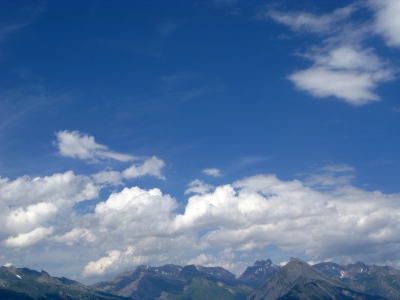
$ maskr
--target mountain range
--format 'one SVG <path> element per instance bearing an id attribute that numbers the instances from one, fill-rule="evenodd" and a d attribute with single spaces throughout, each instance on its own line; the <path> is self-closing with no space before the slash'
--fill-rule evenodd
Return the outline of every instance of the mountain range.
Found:
<path id="1" fill-rule="evenodd" d="M 207 299 L 257 300 L 294 299 L 357 299 L 374 300 L 383 299 L 396 300 L 400 299 L 400 271 L 390 267 L 370 266 L 360 262 L 355 264 L 341 265 L 330 262 L 320 263 L 312 266 L 297 258 L 293 258 L 283 267 L 273 264 L 270 259 L 256 261 L 253 266 L 249 266 L 239 277 L 221 267 L 206 267 L 198 265 L 181 266 L 170 264 L 159 267 L 139 266 L 133 270 L 121 273 L 109 280 L 96 283 L 90 286 L 86 286 L 70 279 L 52 277 L 45 271 L 40 272 L 24 268 L 16 268 L 11 265 L 0 266 L 0 300 L 17 299 L 29 300 L 34 299 L 46 300 L 51 299 L 65 299 L 72 300 L 91 299 L 95 300 L 118 299 L 141 299 L 145 300 L 160 299 L 186 300 Z"/>
<path id="2" fill-rule="evenodd" d="M 130 298 L 125 298 L 121 296 L 106 294 L 96 291 L 89 287 L 77 282 L 64 277 L 60 278 L 52 277 L 45 271 L 40 272 L 26 268 L 16 268 L 10 263 L 0 267 L 0 300 L 34 300 L 32 299 L 44 300 L 55 299 L 60 300 L 64 299 L 73 300 L 83 299 L 100 300 L 119 300 L 123 299 L 127 300 Z"/>

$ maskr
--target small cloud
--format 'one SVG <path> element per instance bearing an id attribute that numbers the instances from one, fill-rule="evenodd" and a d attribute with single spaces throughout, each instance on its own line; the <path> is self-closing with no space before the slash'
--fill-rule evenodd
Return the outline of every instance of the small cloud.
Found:
<path id="1" fill-rule="evenodd" d="M 207 266 L 214 261 L 214 257 L 213 256 L 209 254 L 209 255 L 202 253 L 201 254 L 194 258 L 184 262 L 187 265 L 194 265 Z"/>
<path id="2" fill-rule="evenodd" d="M 205 194 L 214 188 L 212 187 L 214 186 L 205 183 L 204 181 L 197 179 L 196 179 L 189 184 L 189 188 L 186 190 L 184 194 L 194 193 L 201 194 Z"/>
<path id="3" fill-rule="evenodd" d="M 323 167 L 323 171 L 324 170 L 337 173 L 342 172 L 354 172 L 355 170 L 356 169 L 346 164 L 336 164 L 334 165 L 330 165 Z"/>
<path id="4" fill-rule="evenodd" d="M 106 146 L 95 142 L 95 138 L 85 133 L 82 133 L 78 131 L 73 131 L 63 130 L 65 131 L 60 131 L 54 134 L 57 136 L 57 141 L 53 141 L 53 145 L 59 149 L 59 153 L 63 156 L 71 157 L 80 159 L 85 160 L 89 160 L 92 162 L 98 162 L 99 159 L 113 159 L 124 162 L 139 159 L 133 156 L 112 151 Z"/>
<path id="5" fill-rule="evenodd" d="M 119 172 L 106 169 L 102 171 L 92 175 L 92 177 L 97 184 L 112 184 L 116 186 L 122 184 L 121 179 L 122 181 L 122 174 Z"/>
<path id="6" fill-rule="evenodd" d="M 214 177 L 218 177 L 221 176 L 220 171 L 219 169 L 214 168 L 210 168 L 208 169 L 204 169 L 202 172 L 206 174 Z"/>
<path id="7" fill-rule="evenodd" d="M 141 165 L 133 165 L 127 169 L 122 172 L 123 177 L 127 179 L 130 179 L 147 175 L 149 175 L 157 177 L 157 178 L 165 180 L 166 178 L 161 174 L 161 170 L 165 165 L 164 161 L 160 159 L 155 156 L 152 157 L 144 161 L 145 162 Z"/>
<path id="8" fill-rule="evenodd" d="M 400 107 L 396 107 L 392 108 L 393 111 L 398 112 L 400 113 Z"/>
<path id="9" fill-rule="evenodd" d="M 288 77 L 295 85 L 298 89 L 307 91 L 316 97 L 324 98 L 322 97 L 334 96 L 352 105 L 358 106 L 381 100 L 379 96 L 371 91 L 376 88 L 378 83 L 394 79 L 392 70 L 386 68 L 377 56 L 369 49 L 362 49 L 347 45 L 333 48 L 323 49 L 318 53 L 309 53 L 304 56 L 314 61 L 314 65 L 305 70 L 295 72 Z"/>

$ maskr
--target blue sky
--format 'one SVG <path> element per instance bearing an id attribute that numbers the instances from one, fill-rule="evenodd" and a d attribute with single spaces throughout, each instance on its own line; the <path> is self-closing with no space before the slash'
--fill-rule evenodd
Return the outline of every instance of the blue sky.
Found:
<path id="1" fill-rule="evenodd" d="M 399 99 L 400 3 L 394 0 L 370 1 L 219 1 L 3 1 L 1 5 L 0 42 L 1 83 L 0 88 L 0 262 L 44 270 L 55 276 L 66 276 L 89 284 L 142 264 L 157 266 L 168 263 L 183 264 L 221 265 L 237 274 L 256 260 L 270 258 L 276 263 L 283 263 L 296 255 L 308 261 L 332 260 L 341 263 L 358 261 L 400 267 L 400 151 L 400 103 Z"/>

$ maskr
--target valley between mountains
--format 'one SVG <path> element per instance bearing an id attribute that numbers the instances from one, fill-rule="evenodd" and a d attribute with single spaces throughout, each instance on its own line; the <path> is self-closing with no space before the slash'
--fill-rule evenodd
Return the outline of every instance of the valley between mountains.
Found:
<path id="1" fill-rule="evenodd" d="M 38 272 L 27 268 L 17 268 L 8 263 L 0 268 L 0 300 L 18 299 L 29 300 L 35 299 L 44 300 L 54 299 L 77 300 L 90 299 L 94 300 L 131 299 L 141 299 L 145 300 L 158 299 L 190 300 L 205 299 L 259 300 L 290 299 L 379 299 L 400 300 L 400 270 L 385 266 L 370 266 L 360 262 L 355 264 L 341 265 L 330 262 L 319 263 L 312 266 L 297 258 L 291 258 L 290 262 L 282 267 L 272 263 L 271 260 L 259 260 L 249 267 L 239 277 L 221 267 L 206 267 L 195 265 L 181 266 L 170 264 L 159 267 L 139 266 L 133 270 L 122 273 L 109 280 L 96 283 L 90 286 L 86 286 L 70 279 L 52 277 L 45 271 Z"/>

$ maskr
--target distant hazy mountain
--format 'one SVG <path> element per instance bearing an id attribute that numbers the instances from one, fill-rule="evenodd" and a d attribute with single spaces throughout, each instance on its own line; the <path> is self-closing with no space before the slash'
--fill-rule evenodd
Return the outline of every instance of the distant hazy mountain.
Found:
<path id="1" fill-rule="evenodd" d="M 349 264 L 344 266 L 329 262 L 325 262 L 314 265 L 315 268 L 324 273 L 330 276 L 338 279 L 347 284 L 352 289 L 365 293 L 373 295 L 378 295 L 392 300 L 396 300 L 400 299 L 400 271 L 390 267 L 370 266 L 366 265 L 362 262 L 358 262 L 355 264 Z"/>
<path id="2" fill-rule="evenodd" d="M 127 298 L 101 293 L 75 281 L 64 278 L 51 277 L 47 272 L 43 271 L 39 272 L 25 268 L 16 268 L 10 265 L 0 267 L 0 299 L 21 300 L 30 300 L 35 299 L 46 300 L 51 299 L 64 300 L 81 300 L 85 299 L 96 300 L 106 300 L 127 299 Z"/>
<path id="3" fill-rule="evenodd" d="M 271 260 L 267 259 L 268 260 L 259 260 L 255 262 L 253 266 L 248 267 L 238 278 L 243 281 L 248 285 L 254 287 L 254 288 L 259 286 L 272 276 L 279 270 L 280 266 L 273 264 Z"/>
<path id="4" fill-rule="evenodd" d="M 297 258 L 292 258 L 288 264 L 278 270 L 275 275 L 271 277 L 261 286 L 250 294 L 247 299 L 252 300 L 298 299 L 373 299 L 385 299 L 378 296 L 372 296 L 355 291 L 347 287 L 344 283 L 321 272 L 309 265 L 305 262 Z"/>
<path id="5" fill-rule="evenodd" d="M 207 267 L 190 265 L 183 267 L 172 265 L 167 265 L 160 267 L 139 266 L 135 270 L 119 274 L 111 280 L 97 283 L 91 286 L 96 290 L 137 299 L 246 299 L 247 294 L 253 289 L 249 286 L 245 285 L 242 281 L 235 278 L 235 275 L 221 267 Z"/>
<path id="6" fill-rule="evenodd" d="M 171 264 L 158 267 L 140 266 L 133 270 L 119 274 L 110 280 L 97 283 L 89 287 L 69 279 L 52 277 L 45 271 L 39 272 L 25 268 L 16 268 L 11 265 L 0 267 L 0 300 L 79 300 L 89 299 L 94 300 L 135 299 L 148 300 L 155 299 L 190 300 L 211 300 L 215 299 L 248 300 L 331 299 L 344 300 L 348 299 L 371 300 L 378 300 L 383 299 L 400 300 L 400 271 L 389 267 L 368 266 L 362 263 L 351 264 L 344 266 L 333 263 L 322 263 L 312 266 L 297 258 L 292 258 L 288 264 L 283 267 L 277 266 L 269 260 L 258 260 L 254 265 L 249 267 L 238 277 L 221 267 L 205 267 L 197 265 L 180 266 Z"/>

